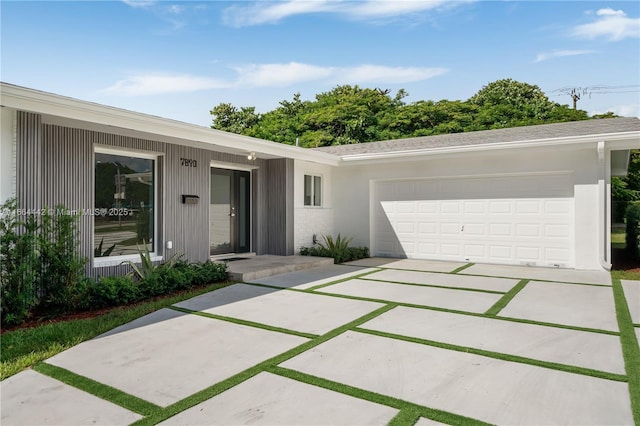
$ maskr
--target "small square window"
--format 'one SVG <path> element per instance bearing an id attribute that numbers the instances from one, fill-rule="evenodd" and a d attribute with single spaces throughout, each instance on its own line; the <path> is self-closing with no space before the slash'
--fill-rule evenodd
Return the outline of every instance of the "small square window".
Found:
<path id="1" fill-rule="evenodd" d="M 305 175 L 304 178 L 304 206 L 321 206 L 322 199 L 322 180 L 321 176 Z"/>

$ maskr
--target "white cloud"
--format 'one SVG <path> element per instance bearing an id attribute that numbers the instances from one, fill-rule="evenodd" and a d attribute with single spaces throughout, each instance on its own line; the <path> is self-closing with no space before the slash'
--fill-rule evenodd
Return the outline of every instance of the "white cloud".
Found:
<path id="1" fill-rule="evenodd" d="M 136 96 L 190 92 L 229 87 L 228 83 L 216 79 L 187 75 L 175 75 L 160 73 L 149 73 L 133 75 L 125 79 L 118 81 L 108 88 L 104 89 L 104 92 L 127 96 Z"/>
<path id="2" fill-rule="evenodd" d="M 239 76 L 238 81 L 239 85 L 244 86 L 262 87 L 289 86 L 298 83 L 309 81 L 323 80 L 332 76 L 336 69 L 332 67 L 324 67 L 294 62 L 284 64 L 255 64 L 234 68 Z"/>
<path id="3" fill-rule="evenodd" d="M 285 87 L 307 82 L 314 81 L 330 84 L 399 84 L 426 80 L 447 73 L 446 68 L 414 67 L 393 67 L 367 64 L 348 67 L 321 66 L 294 62 L 280 64 L 254 64 L 232 67 L 237 74 L 229 80 L 183 74 L 153 73 L 134 74 L 111 85 L 103 92 L 127 96 L 139 96 L 218 89 L 264 87 Z"/>
<path id="4" fill-rule="evenodd" d="M 611 41 L 619 41 L 628 38 L 640 38 L 640 18 L 629 18 L 624 11 L 607 8 L 601 9 L 596 12 L 597 19 L 593 22 L 576 26 L 570 31 L 571 35 L 577 38 L 592 39 L 603 37 Z"/>
<path id="5" fill-rule="evenodd" d="M 353 19 L 392 18 L 432 10 L 444 10 L 477 0 L 446 1 L 442 0 L 365 0 L 359 1 L 337 0 L 289 0 L 282 2 L 274 2 L 264 1 L 242 6 L 235 5 L 229 7 L 223 11 L 223 22 L 228 25 L 237 27 L 276 23 L 290 16 L 319 13 L 331 13 L 343 15 Z"/>
<path id="6" fill-rule="evenodd" d="M 543 52 L 538 54 L 536 58 L 533 62 L 536 63 L 548 60 L 554 58 L 559 57 L 574 56 L 588 54 L 595 52 L 591 50 L 554 50 L 550 52 Z"/>
<path id="7" fill-rule="evenodd" d="M 361 65 L 359 66 L 336 69 L 337 72 L 334 78 L 339 80 L 343 83 L 361 84 L 368 83 L 382 83 L 399 84 L 426 80 L 444 74 L 449 71 L 444 68 L 412 67 L 394 67 L 371 65 Z"/>

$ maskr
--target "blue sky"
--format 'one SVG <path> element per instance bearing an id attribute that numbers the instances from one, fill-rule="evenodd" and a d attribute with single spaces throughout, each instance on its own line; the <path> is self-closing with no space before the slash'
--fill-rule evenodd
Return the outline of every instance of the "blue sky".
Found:
<path id="1" fill-rule="evenodd" d="M 298 92 L 307 100 L 342 83 L 396 90 L 403 88 L 411 95 L 405 101 L 453 99 L 466 100 L 490 81 L 511 78 L 540 86 L 553 101 L 568 104 L 570 97 L 555 90 L 566 88 L 587 88 L 577 106 L 593 114 L 611 110 L 623 116 L 640 116 L 640 1 L 464 1 L 382 0 L 236 1 L 154 1 L 150 0 L 43 2 L 1 0 L 1 81 L 164 117 L 207 126 L 211 123 L 210 109 L 223 101 L 239 106 L 255 106 L 259 112 L 269 111 Z"/>

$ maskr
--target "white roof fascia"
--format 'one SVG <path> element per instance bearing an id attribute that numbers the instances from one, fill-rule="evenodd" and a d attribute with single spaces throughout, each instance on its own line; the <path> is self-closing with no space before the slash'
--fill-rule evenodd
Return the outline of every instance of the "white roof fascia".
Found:
<path id="1" fill-rule="evenodd" d="M 210 146 L 213 151 L 217 145 L 240 151 L 261 153 L 280 157 L 296 159 L 335 166 L 340 163 L 339 157 L 335 155 L 279 143 L 217 130 L 206 127 L 126 110 L 12 85 L 0 82 L 0 105 L 18 110 L 67 118 L 110 126 L 194 141 L 199 145 Z"/>
<path id="2" fill-rule="evenodd" d="M 436 148 L 430 148 L 410 150 L 346 155 L 340 156 L 344 164 L 356 164 L 383 162 L 391 160 L 405 160 L 410 158 L 447 155 L 498 150 L 541 147 L 556 147 L 583 144 L 592 144 L 603 141 L 607 141 L 607 145 L 611 144 L 613 149 L 627 149 L 640 148 L 640 132 L 623 132 L 619 133 L 600 134 L 570 137 L 552 138 L 527 141 L 519 141 L 457 146 Z"/>

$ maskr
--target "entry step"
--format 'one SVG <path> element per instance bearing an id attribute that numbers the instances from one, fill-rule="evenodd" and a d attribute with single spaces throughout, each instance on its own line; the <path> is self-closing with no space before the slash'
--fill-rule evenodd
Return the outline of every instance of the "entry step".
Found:
<path id="1" fill-rule="evenodd" d="M 294 256 L 261 255 L 259 256 L 253 256 L 246 259 L 233 259 L 233 261 L 227 261 L 228 267 L 229 279 L 236 281 L 248 281 L 289 272 L 299 271 L 313 268 L 321 266 L 331 265 L 335 262 L 332 258 L 294 255 Z M 216 262 L 225 262 L 225 259 L 211 259 Z"/>

